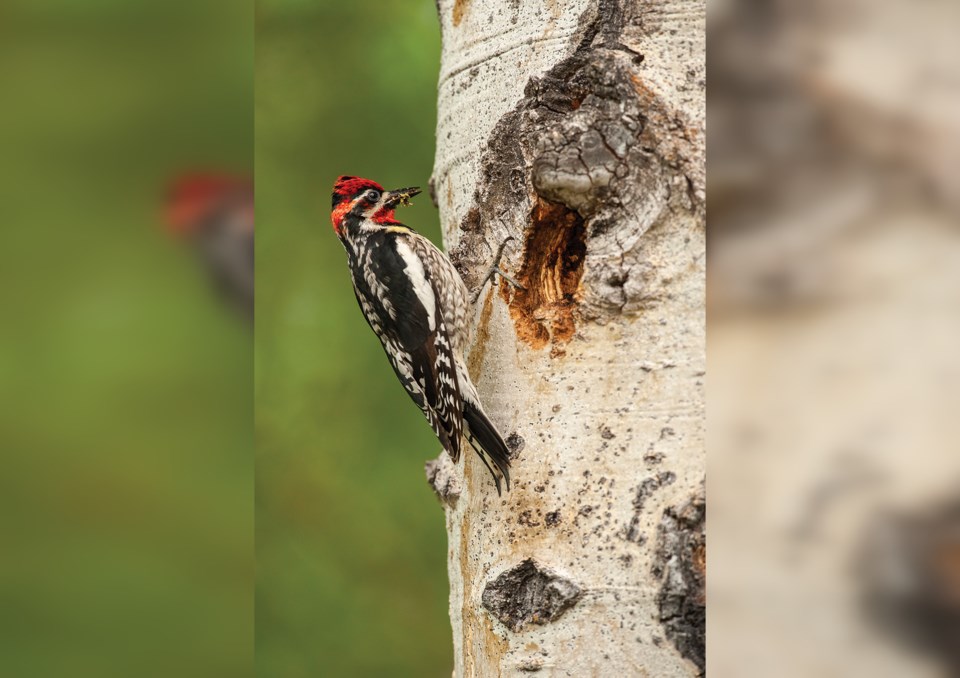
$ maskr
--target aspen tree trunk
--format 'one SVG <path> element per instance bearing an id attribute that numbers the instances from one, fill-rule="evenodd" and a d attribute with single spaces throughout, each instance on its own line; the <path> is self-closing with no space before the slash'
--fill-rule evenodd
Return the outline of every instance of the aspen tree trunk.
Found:
<path id="1" fill-rule="evenodd" d="M 705 476 L 704 421 L 705 341 L 705 5 L 704 1 L 567 0 L 439 0 L 443 39 L 436 160 L 430 191 L 440 211 L 445 244 L 469 287 L 476 290 L 500 245 L 509 238 L 502 265 L 525 289 L 517 290 L 501 281 L 483 286 L 476 308 L 475 342 L 468 361 L 483 402 L 513 451 L 513 490 L 499 499 L 481 460 L 469 451 L 455 468 L 444 457 L 428 464 L 428 475 L 445 508 L 449 542 L 450 611 L 455 649 L 454 676 L 542 675 L 573 676 L 696 676 L 704 667 Z"/>

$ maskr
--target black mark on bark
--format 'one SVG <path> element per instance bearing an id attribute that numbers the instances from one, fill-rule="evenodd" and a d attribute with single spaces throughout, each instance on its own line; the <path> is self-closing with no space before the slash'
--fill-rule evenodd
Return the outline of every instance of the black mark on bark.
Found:
<path id="1" fill-rule="evenodd" d="M 646 542 L 646 537 L 641 530 L 641 524 L 646 501 L 661 488 L 671 484 L 676 480 L 676 475 L 672 472 L 666 471 L 645 479 L 641 483 L 632 502 L 635 513 L 625 531 L 625 540 L 640 544 Z"/>
<path id="2" fill-rule="evenodd" d="M 528 559 L 513 568 L 505 571 L 485 586 L 481 599 L 484 608 L 515 633 L 528 624 L 546 624 L 555 620 L 576 603 L 581 594 L 581 589 L 573 582 L 537 564 L 532 559 Z"/>
<path id="3" fill-rule="evenodd" d="M 706 535 L 705 531 L 706 513 L 705 498 L 702 490 L 681 506 L 666 509 L 659 525 L 653 572 L 661 583 L 657 601 L 660 611 L 660 620 L 667 636 L 683 656 L 692 661 L 703 676 L 705 669 L 705 616 L 706 602 L 705 583 L 706 561 Z"/>
<path id="4" fill-rule="evenodd" d="M 863 611 L 871 623 L 905 646 L 922 651 L 941 662 L 950 676 L 960 676 L 960 577 L 960 502 L 954 499 L 907 513 L 880 512 L 869 524 L 863 539 L 855 571 L 861 574 L 861 594 Z"/>
<path id="5" fill-rule="evenodd" d="M 519 672 L 533 673 L 541 671 L 544 666 L 544 660 L 538 656 L 533 658 L 526 658 L 517 663 L 516 667 Z"/>

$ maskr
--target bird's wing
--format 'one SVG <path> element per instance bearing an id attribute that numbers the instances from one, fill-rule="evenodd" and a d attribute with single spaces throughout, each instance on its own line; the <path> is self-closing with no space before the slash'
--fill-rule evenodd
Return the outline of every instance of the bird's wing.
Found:
<path id="1" fill-rule="evenodd" d="M 392 321 L 387 328 L 377 326 L 365 308 L 364 313 L 382 343 L 394 369 L 409 394 L 421 409 L 444 447 L 455 461 L 459 459 L 462 439 L 462 398 L 457 378 L 456 363 L 448 324 L 444 318 L 440 302 L 426 277 L 422 262 L 401 235 L 384 243 L 376 257 L 371 259 L 368 269 L 372 274 L 365 281 L 373 296 Z"/>

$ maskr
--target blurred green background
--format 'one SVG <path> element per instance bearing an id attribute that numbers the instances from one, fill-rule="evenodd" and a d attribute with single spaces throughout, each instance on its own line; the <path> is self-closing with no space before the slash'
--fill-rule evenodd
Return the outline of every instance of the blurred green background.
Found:
<path id="1" fill-rule="evenodd" d="M 256 111 L 257 277 L 256 361 L 257 675 L 288 678 L 311 676 L 448 676 L 452 667 L 451 637 L 447 614 L 446 543 L 443 512 L 424 479 L 423 462 L 439 453 L 439 444 L 396 380 L 380 346 L 362 318 L 350 285 L 344 255 L 329 222 L 331 184 L 340 173 L 370 177 L 389 187 L 427 184 L 433 162 L 439 31 L 434 0 L 262 0 L 257 4 Z M 397 217 L 438 242 L 439 228 L 436 211 L 425 194 Z"/>
<path id="2" fill-rule="evenodd" d="M 0 439 L 4 463 L 0 481 L 0 675 L 15 677 L 245 676 L 253 674 L 253 352 L 250 328 L 218 303 L 191 252 L 164 232 L 158 215 L 165 186 L 173 174 L 196 167 L 251 171 L 253 158 L 253 2 L 245 0 L 130 2 L 126 0 L 48 1 L 0 4 L 0 217 L 0 302 L 4 312 L 0 340 Z"/>
<path id="3" fill-rule="evenodd" d="M 396 380 L 358 310 L 328 217 L 330 186 L 339 173 L 367 175 L 389 186 L 426 185 L 432 164 L 439 37 L 433 0 L 337 3 L 315 0 L 225 0 L 131 3 L 121 0 L 21 2 L 0 5 L 0 217 L 0 295 L 5 321 L 0 332 L 0 440 L 6 464 L 0 479 L 0 674 L 15 676 L 246 676 L 304 676 L 442 676 L 451 670 L 443 513 L 424 480 L 422 463 L 440 447 Z M 173 176 L 186 170 L 252 171 L 256 149 L 258 292 L 255 362 L 251 329 L 216 297 L 189 247 L 164 233 L 159 216 L 165 187 Z M 424 195 L 402 218 L 438 240 L 437 214 Z M 256 398 L 256 481 L 254 477 L 254 394 Z"/>

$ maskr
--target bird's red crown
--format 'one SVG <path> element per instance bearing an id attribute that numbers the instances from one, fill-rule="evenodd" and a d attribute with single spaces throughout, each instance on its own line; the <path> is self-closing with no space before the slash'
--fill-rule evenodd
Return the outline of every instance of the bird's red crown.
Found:
<path id="1" fill-rule="evenodd" d="M 342 221 L 353 205 L 354 200 L 372 188 L 379 193 L 385 192 L 383 186 L 376 182 L 365 178 L 341 175 L 336 179 L 332 195 L 332 207 L 331 220 L 335 231 L 339 235 Z M 378 214 L 376 218 L 377 221 L 393 217 L 393 209 L 384 210 L 384 214 Z"/>
<path id="2" fill-rule="evenodd" d="M 334 208 L 340 203 L 345 200 L 352 200 L 367 190 L 374 189 L 382 193 L 384 190 L 382 186 L 376 182 L 368 179 L 350 176 L 340 176 L 336 181 L 334 186 L 332 203 Z"/>

